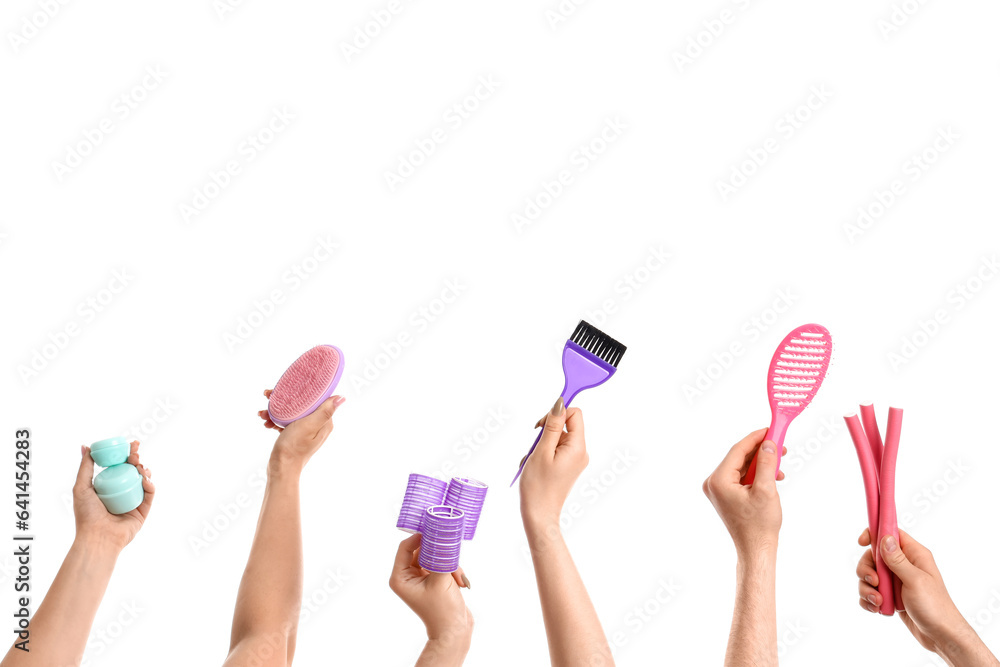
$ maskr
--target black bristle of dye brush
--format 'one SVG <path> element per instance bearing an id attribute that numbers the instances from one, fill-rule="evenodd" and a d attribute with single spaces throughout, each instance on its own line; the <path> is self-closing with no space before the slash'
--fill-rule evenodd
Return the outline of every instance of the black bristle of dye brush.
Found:
<path id="1" fill-rule="evenodd" d="M 571 337 L 570 340 L 611 366 L 616 367 L 626 351 L 627 347 L 587 322 L 581 320 Z"/>

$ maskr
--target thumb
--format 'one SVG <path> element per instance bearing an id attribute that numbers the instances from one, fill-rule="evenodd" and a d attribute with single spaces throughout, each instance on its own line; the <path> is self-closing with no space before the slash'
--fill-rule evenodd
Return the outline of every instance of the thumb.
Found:
<path id="1" fill-rule="evenodd" d="M 768 440 L 764 440 L 761 445 L 757 453 L 756 460 L 756 473 L 752 487 L 753 490 L 776 491 L 776 478 L 778 462 L 775 442 Z"/>
<path id="2" fill-rule="evenodd" d="M 546 416 L 541 436 L 538 444 L 537 449 L 546 452 L 549 461 L 552 459 L 555 450 L 563 433 L 563 431 L 566 421 L 566 411 L 562 397 L 560 396 L 555 403 L 550 411 Z"/>
<path id="3" fill-rule="evenodd" d="M 83 490 L 92 487 L 93 481 L 94 462 L 90 455 L 89 447 L 81 446 L 81 460 L 75 485 L 76 490 Z"/>
<path id="4" fill-rule="evenodd" d="M 882 540 L 880 546 L 881 557 L 886 566 L 896 575 L 903 584 L 912 582 L 915 575 L 920 572 L 920 569 L 913 565 L 903 552 L 896 538 L 891 535 L 887 535 Z"/>
<path id="5" fill-rule="evenodd" d="M 334 414 L 340 406 L 347 400 L 338 394 L 325 400 L 311 413 L 297 420 L 288 426 L 298 423 L 302 424 L 301 428 L 305 431 L 310 433 L 317 432 L 329 423 Z"/>

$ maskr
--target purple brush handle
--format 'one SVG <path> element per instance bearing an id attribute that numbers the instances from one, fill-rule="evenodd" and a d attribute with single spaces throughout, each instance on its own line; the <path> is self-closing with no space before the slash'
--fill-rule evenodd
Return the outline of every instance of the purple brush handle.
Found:
<path id="1" fill-rule="evenodd" d="M 575 396 L 583 390 L 597 386 L 607 381 L 615 372 L 616 368 L 593 355 L 582 347 L 568 340 L 563 351 L 562 363 L 565 380 L 561 395 L 564 406 L 568 407 Z M 528 453 L 524 458 L 510 486 L 514 485 L 518 479 L 528 459 L 534 451 L 544 431 L 544 426 L 538 434 Z"/>
<path id="2" fill-rule="evenodd" d="M 539 442 L 541 437 L 544 432 L 544 422 L 541 430 L 540 430 L 527 454 L 524 458 L 510 486 L 512 487 L 519 477 L 528 459 L 535 450 L 536 447 Z M 565 407 L 569 407 L 569 402 L 565 397 L 565 390 L 564 388 L 563 398 Z"/>

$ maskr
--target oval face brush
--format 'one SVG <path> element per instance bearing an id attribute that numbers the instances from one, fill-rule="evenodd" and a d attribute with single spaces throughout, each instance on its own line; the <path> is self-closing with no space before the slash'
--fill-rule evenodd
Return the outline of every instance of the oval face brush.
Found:
<path id="1" fill-rule="evenodd" d="M 765 438 L 775 443 L 779 470 L 784 437 L 789 424 L 807 407 L 819 389 L 829 368 L 832 349 L 832 339 L 828 330 L 819 324 L 806 324 L 795 329 L 785 337 L 774 353 L 768 372 L 767 386 L 772 419 Z M 743 480 L 743 484 L 752 484 L 755 477 L 756 455 Z"/>
<path id="2" fill-rule="evenodd" d="M 274 387 L 268 402 L 268 416 L 275 425 L 283 427 L 314 412 L 319 406 L 333 394 L 342 375 L 344 363 L 342 350 L 332 345 L 319 345 L 302 354 L 284 373 Z"/>

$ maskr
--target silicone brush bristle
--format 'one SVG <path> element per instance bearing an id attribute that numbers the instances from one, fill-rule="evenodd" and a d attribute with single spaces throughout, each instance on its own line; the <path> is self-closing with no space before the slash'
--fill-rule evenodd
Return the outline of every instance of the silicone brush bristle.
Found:
<path id="1" fill-rule="evenodd" d="M 341 362 L 340 355 L 335 347 L 327 345 L 320 345 L 309 350 L 299 357 L 284 373 L 275 386 L 269 400 L 268 410 L 272 416 L 284 421 L 294 420 L 301 417 L 329 388 L 336 375 Z"/>
<path id="2" fill-rule="evenodd" d="M 606 363 L 616 368 L 627 348 L 619 342 L 585 321 L 581 320 L 571 337 L 570 340 Z"/>

